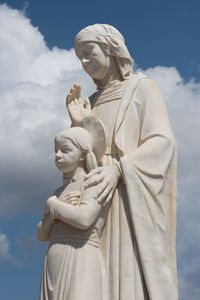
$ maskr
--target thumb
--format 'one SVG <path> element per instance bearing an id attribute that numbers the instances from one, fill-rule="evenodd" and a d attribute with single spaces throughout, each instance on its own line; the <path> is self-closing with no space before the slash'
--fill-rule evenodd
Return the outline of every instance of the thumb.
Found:
<path id="1" fill-rule="evenodd" d="M 84 102 L 84 104 L 85 108 L 89 111 L 91 111 L 91 107 L 89 99 L 90 98 L 86 98 Z"/>

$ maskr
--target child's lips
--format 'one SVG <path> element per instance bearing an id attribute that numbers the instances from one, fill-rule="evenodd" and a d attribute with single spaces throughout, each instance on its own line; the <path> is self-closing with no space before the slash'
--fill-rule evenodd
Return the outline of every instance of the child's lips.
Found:
<path id="1" fill-rule="evenodd" d="M 56 164 L 58 164 L 58 165 L 62 163 L 63 162 L 59 159 L 56 159 Z"/>

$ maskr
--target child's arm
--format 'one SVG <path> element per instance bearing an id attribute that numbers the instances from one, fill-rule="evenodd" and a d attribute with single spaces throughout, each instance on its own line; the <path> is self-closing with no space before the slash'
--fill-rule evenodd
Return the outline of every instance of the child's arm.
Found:
<path id="1" fill-rule="evenodd" d="M 50 214 L 50 211 L 48 206 L 47 203 L 50 202 L 50 198 L 51 200 L 53 199 L 60 202 L 61 203 L 60 199 L 59 201 L 56 195 L 52 195 L 47 201 L 44 210 L 43 217 L 42 221 L 40 221 L 37 227 L 37 236 L 40 241 L 47 241 L 51 238 L 50 237 L 51 230 L 56 221 Z M 76 205 L 80 196 L 80 192 L 69 192 L 65 197 L 65 201 L 69 202 L 71 206 L 72 205 Z"/>
<path id="2" fill-rule="evenodd" d="M 42 220 L 43 221 L 40 221 L 37 227 L 37 235 L 38 239 L 42 242 L 43 241 L 48 241 L 50 238 L 50 233 L 52 228 L 55 223 L 55 219 L 53 219 L 49 214 L 45 216 L 44 216 Z"/>
<path id="3" fill-rule="evenodd" d="M 88 229 L 94 222 L 98 216 L 102 208 L 102 204 L 98 202 L 95 198 L 95 194 L 96 188 L 97 187 L 93 186 L 84 191 L 83 193 L 81 202 L 79 206 L 74 206 L 60 201 L 54 197 L 49 198 L 46 203 L 46 208 L 49 209 L 49 212 L 52 217 L 63 221 L 64 222 L 74 227 L 81 229 Z"/>
<path id="4" fill-rule="evenodd" d="M 50 237 L 51 230 L 56 221 L 56 219 L 51 217 L 51 215 L 49 213 L 49 209 L 45 206 L 43 214 L 43 218 L 39 223 L 37 227 L 37 236 L 40 241 L 47 241 L 51 238 Z M 47 200 L 48 201 L 50 199 L 56 199 L 58 198 L 54 195 Z"/>

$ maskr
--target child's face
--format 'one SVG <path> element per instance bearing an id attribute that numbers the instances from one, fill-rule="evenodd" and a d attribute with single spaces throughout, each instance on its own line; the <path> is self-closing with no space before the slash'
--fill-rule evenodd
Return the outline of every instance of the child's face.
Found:
<path id="1" fill-rule="evenodd" d="M 80 162 L 81 151 L 72 143 L 70 139 L 67 139 L 61 136 L 57 136 L 55 142 L 55 154 L 56 152 L 55 161 L 56 165 L 59 170 L 63 173 L 70 173 L 74 171 L 78 166 Z"/>

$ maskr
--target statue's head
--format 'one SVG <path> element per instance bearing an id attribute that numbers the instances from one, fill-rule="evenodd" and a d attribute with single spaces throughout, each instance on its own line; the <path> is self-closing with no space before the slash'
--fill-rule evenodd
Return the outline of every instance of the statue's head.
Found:
<path id="1" fill-rule="evenodd" d="M 74 171 L 78 167 L 84 167 L 88 172 L 97 167 L 97 164 L 101 159 L 105 152 L 106 146 L 106 134 L 104 126 L 102 122 L 98 119 L 92 116 L 83 119 L 80 124 L 80 127 L 73 127 L 62 131 L 57 134 L 55 138 L 55 151 L 56 155 L 55 162 L 59 170 L 63 173 L 70 173 Z"/>
<path id="2" fill-rule="evenodd" d="M 58 169 L 63 173 L 70 173 L 74 171 L 78 167 L 83 166 L 89 171 L 97 167 L 97 163 L 96 158 L 93 152 L 93 141 L 90 133 L 86 130 L 80 127 L 75 127 L 68 129 L 64 130 L 58 133 L 55 138 L 55 154 L 56 152 L 55 162 Z"/>
<path id="3" fill-rule="evenodd" d="M 110 25 L 102 24 L 96 24 L 87 27 L 83 29 L 76 35 L 75 40 L 75 50 L 76 54 L 82 62 L 83 67 L 88 74 L 95 80 L 102 80 L 110 66 L 111 61 L 111 57 L 115 59 L 117 66 L 122 78 L 125 79 L 129 77 L 132 72 L 132 66 L 133 62 L 131 57 L 125 44 L 125 40 L 121 34 L 117 29 Z"/>

